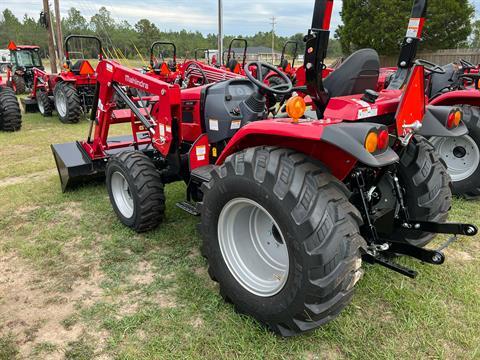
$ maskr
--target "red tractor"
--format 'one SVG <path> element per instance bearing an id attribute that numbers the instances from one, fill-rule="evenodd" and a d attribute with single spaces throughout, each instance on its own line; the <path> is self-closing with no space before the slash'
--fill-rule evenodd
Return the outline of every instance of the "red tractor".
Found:
<path id="1" fill-rule="evenodd" d="M 34 77 L 34 70 L 39 69 L 44 70 L 44 69 L 40 55 L 40 48 L 37 46 L 24 45 L 18 46 L 11 40 L 8 47 L 10 51 L 10 56 L 11 62 L 7 68 L 7 85 L 11 87 L 15 92 L 17 94 L 23 94 L 33 87 Z"/>
<path id="2" fill-rule="evenodd" d="M 173 42 L 157 41 L 151 45 L 150 56 L 150 67 L 146 70 L 150 75 L 158 79 L 168 83 L 179 83 L 181 79 L 181 70 L 177 62 L 177 50 L 176 46 Z M 160 51 L 158 58 L 155 54 L 155 50 L 159 47 L 163 47 L 167 46 L 172 48 L 172 58 L 167 61 L 166 59 L 167 57 L 165 51 Z"/>
<path id="3" fill-rule="evenodd" d="M 334 319 L 350 302 L 355 286 L 363 274 L 362 260 L 382 265 L 409 277 L 416 277 L 416 272 L 396 263 L 392 257 L 400 253 L 437 266 L 445 261 L 443 249 L 431 250 L 424 248 L 438 233 L 474 236 L 478 231 L 474 225 L 445 223 L 451 204 L 450 179 L 433 148 L 418 132 L 425 118 L 424 67 L 416 66 L 408 77 L 401 98 L 383 93 L 376 100 L 377 111 L 365 112 L 362 102 L 351 100 L 338 117 L 324 117 L 324 111 L 330 99 L 321 77 L 330 33 L 329 29 L 333 0 L 316 0 L 312 26 L 306 38 L 305 64 L 308 93 L 315 110 L 307 111 L 303 97 L 293 96 L 287 101 L 285 117 L 266 119 L 266 94 L 289 95 L 296 90 L 288 76 L 276 67 L 260 61 L 245 66 L 246 79 L 233 79 L 200 87 L 181 90 L 178 85 L 169 84 L 106 60 L 97 65 L 98 87 L 91 119 L 94 126 L 86 140 L 52 146 L 63 190 L 93 178 L 105 177 L 112 206 L 120 221 L 139 233 L 159 227 L 165 215 L 164 184 L 180 181 L 186 182 L 186 201 L 176 205 L 193 215 L 201 216 L 202 253 L 208 259 L 210 277 L 219 283 L 221 295 L 240 312 L 252 316 L 270 329 L 284 336 L 296 335 L 316 328 Z M 257 74 L 275 72 L 286 82 L 281 89 L 272 87 L 251 71 L 255 66 Z M 110 126 L 121 123 L 131 123 L 132 134 L 124 137 L 109 137 Z M 128 96 L 125 86 L 149 93 L 148 107 L 140 107 L 138 98 Z M 378 122 L 378 117 L 395 119 L 397 136 L 390 136 L 388 127 Z M 128 108 L 119 111 L 115 97 L 121 98 Z M 357 114 L 356 121 L 341 116 Z"/>
<path id="4" fill-rule="evenodd" d="M 0 131 L 10 132 L 19 131 L 22 125 L 22 117 L 21 112 L 17 98 L 15 94 L 14 90 L 7 86 L 3 81 L 2 77 L 0 75 Z"/>
<path id="5" fill-rule="evenodd" d="M 71 35 L 66 38 L 65 43 L 65 62 L 64 67 L 59 74 L 49 74 L 41 69 L 35 69 L 35 73 L 32 91 L 29 98 L 25 99 L 25 105 L 28 110 L 37 107 L 43 116 L 51 116 L 55 107 L 61 122 L 71 124 L 80 122 L 82 114 L 86 114 L 92 109 L 97 81 L 97 75 L 95 69 L 89 61 L 82 58 L 73 62 L 70 56 L 71 41 L 75 40 L 83 40 L 92 41 L 97 45 L 96 50 L 99 60 L 103 60 L 103 51 L 100 39 L 94 36 L 80 35 Z"/>

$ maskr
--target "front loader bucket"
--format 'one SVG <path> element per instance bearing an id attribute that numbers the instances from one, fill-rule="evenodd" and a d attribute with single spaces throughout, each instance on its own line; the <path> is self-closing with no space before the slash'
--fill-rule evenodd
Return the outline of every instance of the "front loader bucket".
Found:
<path id="1" fill-rule="evenodd" d="M 22 98 L 21 101 L 22 104 L 25 112 L 28 113 L 35 113 L 39 111 L 36 99 L 35 99 L 28 97 L 26 98 Z"/>
<path id="2" fill-rule="evenodd" d="M 79 185 L 96 181 L 103 179 L 105 174 L 105 162 L 101 160 L 96 161 L 92 161 L 78 141 L 70 143 L 51 145 L 52 151 L 54 156 L 61 182 L 62 191 L 65 192 Z"/>

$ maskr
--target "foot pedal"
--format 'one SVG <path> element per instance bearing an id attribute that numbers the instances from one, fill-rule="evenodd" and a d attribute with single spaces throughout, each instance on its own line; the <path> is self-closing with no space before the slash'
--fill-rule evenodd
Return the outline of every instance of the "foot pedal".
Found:
<path id="1" fill-rule="evenodd" d="M 200 216 L 201 214 L 197 209 L 196 205 L 186 201 L 181 202 L 177 203 L 176 202 L 176 206 L 182 210 L 194 216 Z"/>

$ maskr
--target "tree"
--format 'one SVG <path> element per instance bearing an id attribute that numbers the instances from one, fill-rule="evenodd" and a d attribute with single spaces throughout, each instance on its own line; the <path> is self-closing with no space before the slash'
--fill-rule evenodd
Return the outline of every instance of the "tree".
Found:
<path id="1" fill-rule="evenodd" d="M 474 48 L 480 48 L 480 20 L 476 20 L 473 26 L 473 33 L 472 31 L 473 38 L 471 46 Z"/>
<path id="2" fill-rule="evenodd" d="M 376 49 L 382 55 L 394 55 L 398 54 L 400 44 L 405 34 L 408 21 L 411 11 L 411 1 L 399 0 L 344 0 L 341 16 L 344 24 L 337 29 L 336 36 L 341 42 L 343 52 L 347 54 L 359 49 L 368 47 Z M 423 36 L 425 40 L 422 44 L 422 48 L 432 50 L 447 48 L 455 48 L 464 45 L 471 32 L 471 21 L 475 10 L 468 0 L 430 0 L 427 21 Z"/>
<path id="3" fill-rule="evenodd" d="M 88 24 L 86 19 L 82 16 L 80 11 L 74 8 L 70 8 L 68 11 L 67 17 L 62 19 L 62 23 L 63 31 L 64 35 L 67 36 L 71 34 L 81 34 L 85 33 L 88 28 Z"/>

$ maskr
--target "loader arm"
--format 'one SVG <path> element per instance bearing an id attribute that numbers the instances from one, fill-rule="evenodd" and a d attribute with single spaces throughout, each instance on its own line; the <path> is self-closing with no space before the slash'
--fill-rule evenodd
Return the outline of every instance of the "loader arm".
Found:
<path id="1" fill-rule="evenodd" d="M 418 47 L 420 43 L 427 14 L 428 0 L 415 0 L 413 6 L 411 15 L 408 26 L 406 35 L 402 43 L 400 54 L 398 61 L 398 70 L 395 74 L 388 88 L 389 89 L 399 89 L 403 87 L 408 79 L 409 73 L 414 64 L 417 55 Z"/>
<path id="2" fill-rule="evenodd" d="M 120 123 L 123 118 L 131 119 L 132 129 L 138 133 L 142 131 L 147 134 L 153 147 L 165 157 L 169 152 L 172 141 L 172 120 L 181 120 L 180 105 L 180 88 L 176 85 L 171 85 L 162 81 L 127 68 L 115 62 L 106 60 L 99 63 L 97 68 L 98 78 L 96 97 L 93 102 L 96 104 L 94 141 L 91 145 L 91 158 L 104 157 L 108 144 L 109 127 L 114 123 Z M 116 111 L 114 102 L 112 101 L 115 91 L 121 98 L 122 87 L 128 87 L 143 93 L 149 94 L 148 99 L 153 105 L 146 109 L 139 108 L 131 101 L 127 101 L 128 111 Z"/>

